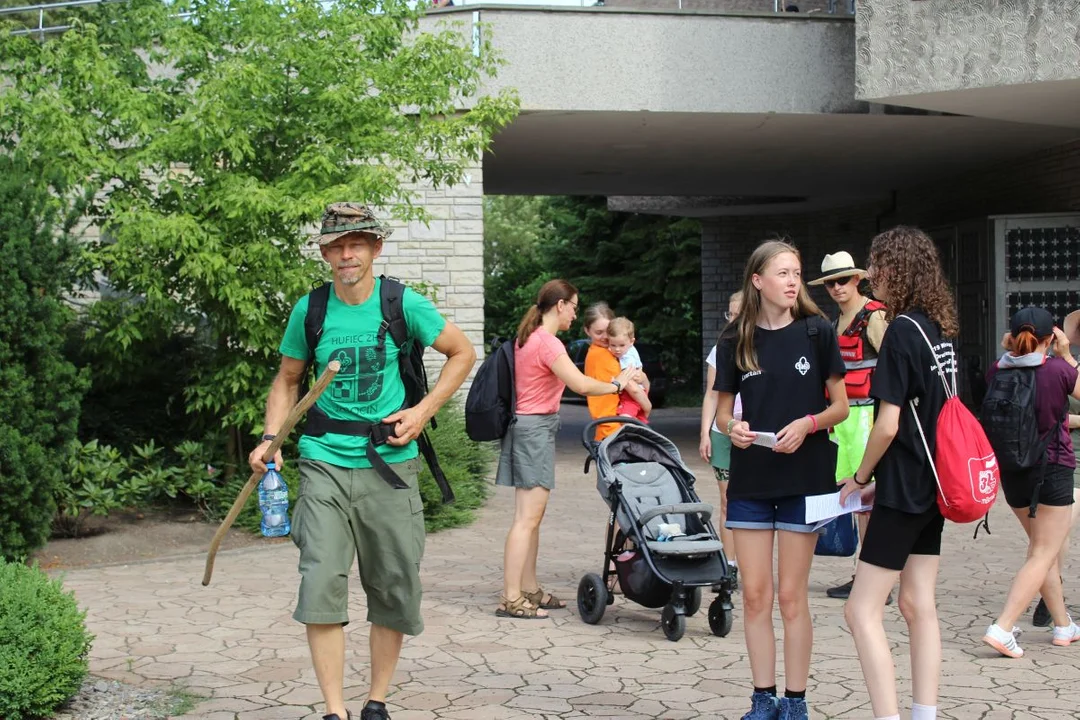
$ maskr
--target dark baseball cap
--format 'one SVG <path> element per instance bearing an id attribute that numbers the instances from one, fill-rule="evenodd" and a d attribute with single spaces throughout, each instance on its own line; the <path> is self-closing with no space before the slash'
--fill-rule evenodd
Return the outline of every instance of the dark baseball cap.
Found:
<path id="1" fill-rule="evenodd" d="M 1022 330 L 1026 329 L 1030 331 L 1038 338 L 1042 338 L 1052 335 L 1055 325 L 1053 317 L 1047 310 L 1037 307 L 1027 307 L 1016 312 L 1012 317 L 1010 323 L 1011 334 L 1015 337 L 1019 335 Z"/>

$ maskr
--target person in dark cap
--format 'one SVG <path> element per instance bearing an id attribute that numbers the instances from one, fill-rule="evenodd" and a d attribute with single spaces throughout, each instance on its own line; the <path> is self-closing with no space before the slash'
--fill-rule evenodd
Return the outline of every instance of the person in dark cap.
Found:
<path id="1" fill-rule="evenodd" d="M 292 538 L 300 550 L 300 590 L 294 619 L 305 624 L 315 672 L 326 704 L 325 720 L 346 720 L 351 717 L 344 704 L 345 638 L 343 626 L 348 623 L 348 578 L 355 557 L 367 599 L 371 664 L 370 690 L 360 720 L 389 720 L 386 698 L 405 636 L 422 632 L 420 566 L 425 538 L 422 501 L 418 485 L 417 437 L 438 410 L 462 384 L 477 358 L 470 340 L 425 297 L 406 287 L 398 298 L 409 338 L 447 356 L 434 388 L 416 404 L 407 407 L 405 386 L 399 370 L 397 343 L 386 336 L 383 291 L 393 280 L 374 276 L 373 265 L 391 231 L 368 207 L 358 203 L 335 203 L 326 208 L 319 233 L 312 238 L 331 270 L 332 284 L 317 301 L 318 289 L 296 302 L 280 345 L 281 363 L 267 400 L 263 441 L 248 457 L 254 471 L 265 472 L 264 455 L 297 398 L 310 357 L 318 375 L 332 359 L 341 362 L 341 369 L 310 411 L 299 445 L 300 492 L 292 518 Z M 310 308 L 325 307 L 321 333 L 310 348 L 305 323 Z M 280 451 L 273 460 L 281 467 Z"/>
<path id="2" fill-rule="evenodd" d="M 1066 422 L 1069 396 L 1080 397 L 1080 378 L 1064 332 L 1056 327 L 1052 316 L 1044 308 L 1028 307 L 1015 312 L 1010 322 L 1009 349 L 988 372 L 988 390 L 986 403 L 994 401 L 1005 385 L 995 383 L 995 376 L 1009 371 L 1008 387 L 1020 387 L 1023 383 L 1016 371 L 1033 372 L 1035 421 L 1037 425 L 1039 462 L 1033 466 L 1021 464 L 1015 468 L 1010 455 L 995 444 L 1005 499 L 1029 537 L 1027 559 L 1013 580 L 1002 613 L 987 629 L 982 641 L 1006 657 L 1019 658 L 1025 653 L 1016 640 L 1016 622 L 1040 590 L 1054 624 L 1052 643 L 1057 646 L 1067 646 L 1080 639 L 1080 629 L 1069 616 L 1064 603 L 1057 559 L 1070 530 L 1073 502 L 1073 473 L 1076 461 Z M 992 423 L 987 428 L 992 441 L 996 434 Z M 1028 456 L 1029 448 L 1021 447 L 1018 451 Z M 1056 356 L 1047 357 L 1052 347 Z"/>

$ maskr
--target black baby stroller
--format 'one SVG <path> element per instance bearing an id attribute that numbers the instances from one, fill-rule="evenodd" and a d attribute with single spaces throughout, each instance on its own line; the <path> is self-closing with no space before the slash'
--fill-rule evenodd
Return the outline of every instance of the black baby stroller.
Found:
<path id="1" fill-rule="evenodd" d="M 722 638 L 730 632 L 734 615 L 731 594 L 735 584 L 720 540 L 710 521 L 714 506 L 701 502 L 694 490 L 695 477 L 682 461 L 676 445 L 643 423 L 625 417 L 597 419 L 586 426 L 581 439 L 589 455 L 584 467 L 587 474 L 590 462 L 596 461 L 598 491 L 610 507 L 603 573 L 585 575 L 578 584 L 577 605 L 583 622 L 597 624 L 613 600 L 610 581 L 615 574 L 626 598 L 647 608 L 662 607 L 661 624 L 666 637 L 675 642 L 684 635 L 686 619 L 700 610 L 703 588 L 716 588 L 717 594 L 707 613 L 712 633 Z M 620 429 L 599 443 L 593 441 L 596 426 L 612 421 L 624 424 Z"/>

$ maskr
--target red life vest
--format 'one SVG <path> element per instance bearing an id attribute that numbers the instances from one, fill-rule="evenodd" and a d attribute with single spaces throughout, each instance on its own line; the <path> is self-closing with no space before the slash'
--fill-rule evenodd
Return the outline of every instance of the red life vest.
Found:
<path id="1" fill-rule="evenodd" d="M 865 400 L 869 398 L 872 375 L 877 363 L 877 351 L 866 341 L 865 332 L 870 317 L 873 313 L 887 308 L 884 304 L 875 300 L 869 300 L 856 315 L 849 326 L 838 337 L 840 353 L 846 368 L 845 382 L 848 400 Z"/>

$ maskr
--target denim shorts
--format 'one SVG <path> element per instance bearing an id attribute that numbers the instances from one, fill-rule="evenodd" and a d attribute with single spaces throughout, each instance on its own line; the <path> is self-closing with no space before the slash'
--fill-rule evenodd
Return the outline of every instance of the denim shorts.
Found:
<path id="1" fill-rule="evenodd" d="M 806 512 L 804 495 L 769 499 L 733 499 L 729 497 L 725 527 L 729 529 L 780 530 L 803 533 L 816 533 L 812 525 L 805 523 Z"/>

